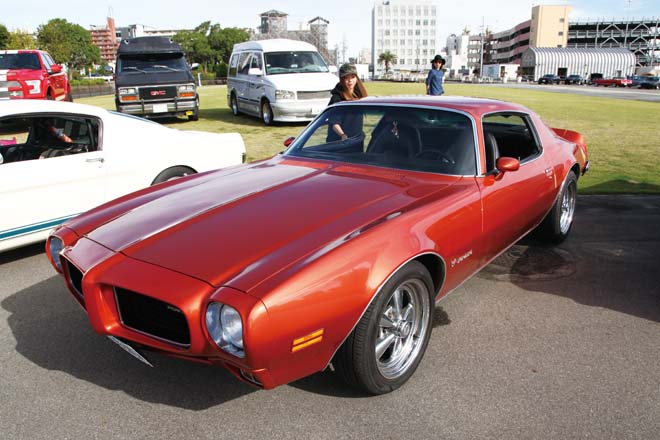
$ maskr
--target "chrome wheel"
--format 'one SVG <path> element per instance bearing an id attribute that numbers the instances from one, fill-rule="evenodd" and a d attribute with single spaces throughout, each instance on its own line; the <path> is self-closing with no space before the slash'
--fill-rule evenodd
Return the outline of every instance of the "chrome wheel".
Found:
<path id="1" fill-rule="evenodd" d="M 261 111 L 262 119 L 265 125 L 271 125 L 273 121 L 273 119 L 272 110 L 268 101 L 264 100 L 261 105 Z"/>
<path id="2" fill-rule="evenodd" d="M 381 313 L 377 337 L 375 342 L 374 351 L 378 370 L 386 379 L 396 379 L 405 373 L 417 358 L 423 347 L 423 343 L 426 336 L 429 323 L 429 293 L 425 283 L 418 279 L 410 279 L 398 286 L 391 295 Z"/>
<path id="3" fill-rule="evenodd" d="M 560 230 L 562 234 L 568 233 L 572 223 L 575 210 L 577 189 L 574 181 L 569 181 L 562 196 L 560 218 Z"/>
<path id="4" fill-rule="evenodd" d="M 236 116 L 239 114 L 238 103 L 237 105 L 237 100 L 236 96 L 232 94 L 231 99 L 231 106 L 232 114 Z"/>

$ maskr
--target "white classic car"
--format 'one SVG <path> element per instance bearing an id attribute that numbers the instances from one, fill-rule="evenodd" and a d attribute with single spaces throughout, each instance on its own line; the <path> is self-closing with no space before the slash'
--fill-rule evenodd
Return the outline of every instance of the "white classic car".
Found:
<path id="1" fill-rule="evenodd" d="M 246 150 L 242 137 L 237 133 L 218 134 L 171 129 L 154 122 L 88 105 L 61 102 L 24 100 L 0 102 L 0 252 L 43 240 L 55 226 L 78 214 L 102 203 L 139 189 L 186 175 L 240 164 L 245 161 Z"/>

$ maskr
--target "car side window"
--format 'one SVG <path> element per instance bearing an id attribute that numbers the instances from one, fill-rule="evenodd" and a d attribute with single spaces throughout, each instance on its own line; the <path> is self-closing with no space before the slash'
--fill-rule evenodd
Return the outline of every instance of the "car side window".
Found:
<path id="1" fill-rule="evenodd" d="M 484 138 L 487 150 L 497 150 L 489 162 L 494 164 L 498 157 L 512 157 L 517 159 L 524 163 L 539 155 L 541 151 L 532 123 L 527 115 L 514 113 L 498 113 L 488 115 L 483 118 L 483 126 Z"/>
<path id="2" fill-rule="evenodd" d="M 3 118 L 0 122 L 0 152 L 3 164 L 32 160 L 45 159 L 95 151 L 99 149 L 99 121 L 95 118 L 87 118 L 67 115 L 49 116 L 38 115 Z"/>
<path id="3" fill-rule="evenodd" d="M 251 60 L 251 64 L 250 68 L 256 68 L 262 70 L 263 70 L 262 60 L 260 54 L 256 52 L 255 51 L 252 55 Z"/>
<path id="4" fill-rule="evenodd" d="M 236 76 L 239 57 L 239 54 L 233 54 L 231 57 L 229 67 L 229 75 L 230 77 L 234 77 Z"/>

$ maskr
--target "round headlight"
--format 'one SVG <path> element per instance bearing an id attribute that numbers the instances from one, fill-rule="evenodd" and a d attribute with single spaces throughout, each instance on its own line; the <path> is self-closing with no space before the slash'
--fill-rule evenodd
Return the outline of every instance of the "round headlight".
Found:
<path id="1" fill-rule="evenodd" d="M 242 327 L 242 321 L 239 312 L 230 306 L 219 303 L 211 303 L 207 308 L 205 320 L 207 330 L 210 336 L 219 348 L 229 353 L 239 357 L 244 357 Z"/>
<path id="2" fill-rule="evenodd" d="M 50 236 L 48 244 L 48 252 L 53 263 L 58 271 L 62 272 L 62 266 L 60 254 L 64 247 L 64 243 L 59 237 L 55 236 Z"/>

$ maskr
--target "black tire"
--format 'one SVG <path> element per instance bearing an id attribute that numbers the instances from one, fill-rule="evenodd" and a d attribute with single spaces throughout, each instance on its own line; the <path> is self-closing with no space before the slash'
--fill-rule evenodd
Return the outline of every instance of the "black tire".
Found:
<path id="1" fill-rule="evenodd" d="M 434 307 L 434 295 L 433 284 L 429 273 L 425 266 L 415 260 L 404 266 L 390 278 L 369 306 L 355 328 L 337 352 L 333 360 L 333 365 L 340 376 L 347 384 L 373 395 L 388 393 L 402 386 L 412 375 L 420 363 L 429 342 L 432 327 Z"/>
<path id="2" fill-rule="evenodd" d="M 193 110 L 193 114 L 188 116 L 188 120 L 191 121 L 198 121 L 199 119 L 199 99 L 197 96 L 195 103 L 194 109 Z"/>
<path id="3" fill-rule="evenodd" d="M 234 116 L 238 116 L 239 114 L 239 110 L 236 95 L 232 93 L 230 99 L 230 106 L 232 113 Z"/>
<path id="4" fill-rule="evenodd" d="M 152 185 L 165 182 L 186 176 L 197 172 L 192 169 L 185 166 L 174 166 L 163 171 L 156 177 L 152 183 Z"/>
<path id="5" fill-rule="evenodd" d="M 47 92 L 46 99 L 49 100 L 54 100 L 54 98 L 51 91 L 49 89 Z"/>
<path id="6" fill-rule="evenodd" d="M 575 173 L 571 171 L 567 177 L 559 194 L 553 206 L 537 229 L 537 236 L 547 243 L 558 244 L 562 242 L 568 237 L 573 221 L 576 203 L 577 189 L 577 177 Z"/>
<path id="7" fill-rule="evenodd" d="M 73 102 L 73 97 L 71 92 L 71 88 L 69 87 L 67 91 L 66 101 L 67 100 L 69 102 Z"/>
<path id="8" fill-rule="evenodd" d="M 264 99 L 261 103 L 260 107 L 261 111 L 261 118 L 263 122 L 266 126 L 270 126 L 273 125 L 273 114 L 272 109 L 268 100 Z"/>

